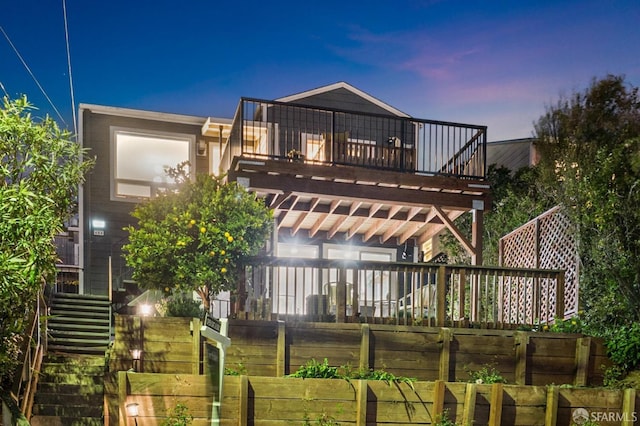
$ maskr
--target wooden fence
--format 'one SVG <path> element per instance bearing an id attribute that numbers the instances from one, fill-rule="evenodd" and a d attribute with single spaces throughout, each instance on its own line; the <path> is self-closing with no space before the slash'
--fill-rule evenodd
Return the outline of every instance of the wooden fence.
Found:
<path id="1" fill-rule="evenodd" d="M 446 412 L 448 417 L 462 425 L 569 425 L 579 410 L 584 410 L 601 425 L 634 425 L 640 400 L 634 389 L 621 390 L 551 386 L 524 386 L 504 384 L 483 384 L 436 381 L 419 381 L 411 383 L 357 380 L 280 378 L 251 376 L 225 376 L 220 425 L 297 424 L 316 423 L 320 420 L 356 425 L 385 424 L 433 424 L 439 415 Z M 194 417 L 193 426 L 210 425 L 212 401 L 215 395 L 205 376 L 119 372 L 105 385 L 109 411 L 105 424 L 122 426 L 132 424 L 134 419 L 128 418 L 124 406 L 134 402 L 139 404 L 139 415 L 135 420 L 139 426 L 157 425 L 168 416 L 168 409 L 182 403 Z"/>
<path id="2" fill-rule="evenodd" d="M 486 366 L 494 367 L 507 379 L 508 383 L 534 385 L 566 384 L 579 385 L 598 385 L 602 383 L 603 366 L 611 366 L 601 340 L 580 335 L 502 330 L 464 329 L 366 324 L 306 323 L 286 323 L 279 321 L 231 320 L 229 322 L 229 336 L 232 342 L 226 353 L 226 367 L 252 375 L 279 377 L 292 373 L 312 359 L 320 362 L 326 357 L 332 366 L 350 366 L 355 369 L 383 369 L 398 376 L 412 377 L 420 380 L 467 381 L 470 372 Z M 205 369 L 199 319 L 120 316 L 116 317 L 116 340 L 109 353 L 109 371 L 125 371 L 133 368 L 139 372 L 152 373 L 201 374 Z M 140 360 L 133 360 L 132 349 L 141 349 Z"/>

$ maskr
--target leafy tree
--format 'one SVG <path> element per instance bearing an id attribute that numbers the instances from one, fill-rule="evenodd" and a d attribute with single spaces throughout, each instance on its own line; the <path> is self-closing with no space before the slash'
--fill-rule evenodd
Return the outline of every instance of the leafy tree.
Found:
<path id="1" fill-rule="evenodd" d="M 556 202 L 565 206 L 567 213 L 577 228 L 579 251 L 581 261 L 580 294 L 585 314 L 584 319 L 588 328 L 599 334 L 612 332 L 622 325 L 640 321 L 640 208 L 640 101 L 637 88 L 626 84 L 623 77 L 610 75 L 600 80 L 594 80 L 585 91 L 561 98 L 556 105 L 550 107 L 535 125 L 538 149 L 541 154 L 540 172 L 541 182 L 554 197 Z"/>
<path id="2" fill-rule="evenodd" d="M 263 247 L 270 232 L 272 214 L 262 201 L 235 183 L 225 183 L 219 178 L 205 174 L 198 174 L 194 182 L 184 178 L 177 191 L 163 194 L 137 206 L 132 214 L 138 221 L 138 227 L 128 226 L 129 242 L 123 247 L 127 264 L 134 268 L 133 277 L 144 289 L 162 289 L 166 294 L 197 291 L 208 310 L 210 298 L 221 291 L 234 290 L 237 277 L 237 268 L 242 257 L 255 254 Z"/>
<path id="3" fill-rule="evenodd" d="M 487 179 L 492 189 L 493 201 L 491 210 L 485 213 L 483 233 L 483 263 L 487 265 L 499 265 L 499 242 L 500 238 L 537 216 L 551 206 L 550 201 L 547 196 L 541 193 L 535 183 L 538 178 L 538 170 L 527 166 L 514 172 L 503 166 L 490 165 L 487 174 Z M 470 263 L 470 256 L 448 230 L 440 239 L 444 249 L 452 263 Z M 471 215 L 463 215 L 454 222 L 465 233 L 469 235 L 471 231 Z"/>
<path id="4" fill-rule="evenodd" d="M 14 100 L 5 97 L 0 112 L 0 313 L 0 378 L 3 388 L 10 378 L 18 359 L 26 322 L 33 311 L 34 302 L 44 283 L 54 277 L 56 259 L 53 237 L 61 230 L 65 220 L 69 218 L 75 206 L 75 194 L 84 174 L 92 165 L 79 145 L 72 141 L 70 133 L 60 129 L 52 118 L 34 119 L 30 113 L 35 109 L 24 97 Z"/>

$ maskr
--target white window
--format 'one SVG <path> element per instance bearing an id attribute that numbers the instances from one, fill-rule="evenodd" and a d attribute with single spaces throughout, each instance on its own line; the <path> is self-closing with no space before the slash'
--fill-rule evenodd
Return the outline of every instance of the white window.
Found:
<path id="1" fill-rule="evenodd" d="M 315 161 L 322 162 L 326 161 L 325 148 L 326 141 L 324 136 L 319 134 L 307 133 L 301 133 L 301 146 L 304 154 L 307 161 Z"/>
<path id="2" fill-rule="evenodd" d="M 111 127 L 111 167 L 112 171 L 111 198 L 115 200 L 129 200 L 134 201 L 155 196 L 160 191 L 166 190 L 175 183 L 165 172 L 167 167 L 174 167 L 183 162 L 195 163 L 195 135 L 168 133 L 155 133 L 130 129 Z"/>

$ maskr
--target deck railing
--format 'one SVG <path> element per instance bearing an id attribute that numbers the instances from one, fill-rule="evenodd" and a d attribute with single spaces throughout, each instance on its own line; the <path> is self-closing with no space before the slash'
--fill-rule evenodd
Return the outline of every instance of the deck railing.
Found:
<path id="1" fill-rule="evenodd" d="M 234 156 L 278 159 L 319 164 L 348 165 L 430 175 L 443 175 L 467 178 L 484 178 L 486 171 L 486 126 L 481 126 L 368 113 L 358 113 L 350 111 L 255 99 L 242 98 L 236 112 L 231 132 L 222 161 L 222 167 L 229 167 Z"/>
<path id="2" fill-rule="evenodd" d="M 393 324 L 464 327 L 511 328 L 519 326 L 534 326 L 554 321 L 557 312 L 563 312 L 563 271 L 547 270 L 442 265 L 438 264 L 367 262 L 263 257 L 250 259 L 244 266 L 244 291 L 247 300 L 244 310 L 248 317 L 258 319 L 291 319 L 311 321 L 364 322 Z"/>

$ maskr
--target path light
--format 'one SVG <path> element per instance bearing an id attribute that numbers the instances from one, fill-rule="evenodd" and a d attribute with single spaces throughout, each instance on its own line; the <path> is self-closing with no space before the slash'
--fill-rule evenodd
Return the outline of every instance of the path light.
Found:
<path id="1" fill-rule="evenodd" d="M 142 349 L 132 349 L 131 352 L 133 363 L 132 367 L 134 371 L 138 372 L 140 369 L 140 362 L 142 353 Z"/>
<path id="2" fill-rule="evenodd" d="M 139 307 L 139 311 L 140 315 L 145 316 L 150 316 L 152 312 L 152 306 L 148 304 L 140 304 Z"/>
<path id="3" fill-rule="evenodd" d="M 128 417 L 133 417 L 134 419 L 135 425 L 137 426 L 137 418 L 139 414 L 139 404 L 137 403 L 130 403 L 126 405 L 126 410 Z"/>

